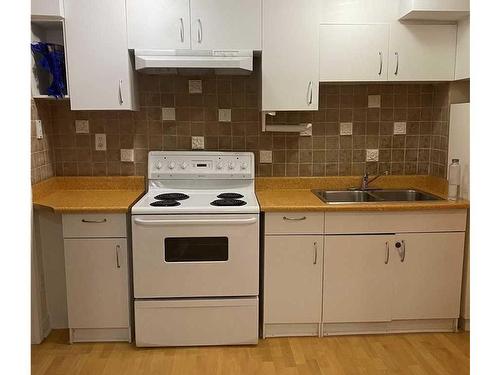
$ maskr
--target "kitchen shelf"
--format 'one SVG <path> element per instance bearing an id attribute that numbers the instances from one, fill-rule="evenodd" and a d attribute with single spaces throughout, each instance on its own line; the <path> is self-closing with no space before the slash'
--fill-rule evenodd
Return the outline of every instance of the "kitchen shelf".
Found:
<path id="1" fill-rule="evenodd" d="M 59 17 L 40 17 L 36 16 L 31 18 L 31 42 L 39 41 L 56 44 L 64 46 L 64 20 Z M 31 75 L 31 89 L 32 97 L 38 99 L 51 99 L 53 97 L 46 94 L 50 83 L 50 73 L 36 65 L 35 59 L 32 54 Z M 70 97 L 66 95 L 65 99 Z"/>

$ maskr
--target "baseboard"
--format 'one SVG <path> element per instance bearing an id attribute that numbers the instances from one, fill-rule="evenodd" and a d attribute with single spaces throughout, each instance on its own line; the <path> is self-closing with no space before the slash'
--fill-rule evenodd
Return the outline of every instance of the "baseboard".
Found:
<path id="1" fill-rule="evenodd" d="M 100 328 L 96 329 L 76 328 L 69 328 L 69 343 L 86 342 L 119 342 L 123 341 L 127 342 L 131 342 L 131 333 L 130 328 Z"/>
<path id="2" fill-rule="evenodd" d="M 324 323 L 322 331 L 324 336 L 341 335 L 366 334 L 408 333 L 425 332 L 452 332 L 456 331 L 457 323 L 457 319 L 429 319 L 427 320 L 404 320 L 384 322 L 350 323 Z"/>
<path id="3" fill-rule="evenodd" d="M 263 338 L 276 337 L 301 336 L 319 336 L 320 334 L 319 327 L 320 329 L 320 323 L 287 323 L 283 324 L 279 323 L 280 324 L 264 324 L 263 331 Z"/>
<path id="4" fill-rule="evenodd" d="M 466 331 L 470 331 L 470 319 L 465 318 L 461 317 L 459 319 L 458 325 L 460 329 Z"/>

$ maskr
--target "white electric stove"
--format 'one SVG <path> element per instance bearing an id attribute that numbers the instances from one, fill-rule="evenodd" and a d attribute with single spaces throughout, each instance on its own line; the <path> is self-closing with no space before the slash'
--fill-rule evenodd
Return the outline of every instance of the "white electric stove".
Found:
<path id="1" fill-rule="evenodd" d="M 148 191 L 132 208 L 132 241 L 136 346 L 228 345 L 233 344 L 256 344 L 258 339 L 259 242 L 259 208 L 254 189 L 254 158 L 253 153 L 154 151 L 149 153 L 148 166 Z"/>

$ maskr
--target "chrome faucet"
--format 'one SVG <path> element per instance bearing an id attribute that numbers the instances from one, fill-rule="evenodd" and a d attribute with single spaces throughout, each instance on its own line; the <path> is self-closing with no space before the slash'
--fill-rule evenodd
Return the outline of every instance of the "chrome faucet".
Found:
<path id="1" fill-rule="evenodd" d="M 370 183 L 382 176 L 387 176 L 389 172 L 387 170 L 382 173 L 370 179 L 368 173 L 365 173 L 362 178 L 360 189 L 361 190 L 367 190 Z"/>

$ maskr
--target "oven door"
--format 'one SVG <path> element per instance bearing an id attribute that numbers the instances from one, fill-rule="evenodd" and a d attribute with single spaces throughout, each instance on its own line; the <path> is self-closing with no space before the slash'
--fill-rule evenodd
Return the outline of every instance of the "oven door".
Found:
<path id="1" fill-rule="evenodd" d="M 132 231 L 134 292 L 135 298 L 205 297 L 228 296 L 258 296 L 259 261 L 259 214 L 221 214 L 219 215 L 133 215 L 132 220 Z"/>

